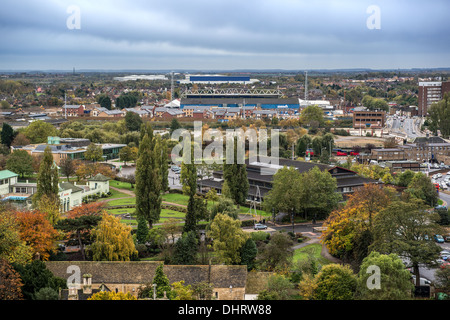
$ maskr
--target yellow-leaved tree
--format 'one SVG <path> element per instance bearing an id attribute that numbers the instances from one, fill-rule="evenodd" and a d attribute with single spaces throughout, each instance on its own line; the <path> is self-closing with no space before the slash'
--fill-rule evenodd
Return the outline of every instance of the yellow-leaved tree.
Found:
<path id="1" fill-rule="evenodd" d="M 111 291 L 101 291 L 92 295 L 88 300 L 137 300 L 137 298 L 129 293 L 117 292 L 118 293 Z"/>
<path id="2" fill-rule="evenodd" d="M 130 261 L 133 256 L 138 254 L 131 234 L 131 227 L 120 222 L 120 219 L 113 216 L 105 212 L 103 212 L 101 221 L 92 233 L 94 241 L 91 247 L 94 262 L 95 261 Z"/>

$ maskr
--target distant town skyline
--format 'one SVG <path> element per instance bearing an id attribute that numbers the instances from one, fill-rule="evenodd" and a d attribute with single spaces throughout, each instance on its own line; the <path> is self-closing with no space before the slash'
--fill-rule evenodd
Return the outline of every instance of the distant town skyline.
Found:
<path id="1" fill-rule="evenodd" d="M 450 3 L 444 0 L 420 1 L 334 1 L 250 0 L 246 1 L 226 0 L 198 0 L 186 1 L 172 0 L 90 1 L 72 0 L 19 1 L 3 0 L 0 15 L 0 31 L 2 42 L 0 53 L 0 70 L 109 70 L 189 70 L 278 69 L 383 69 L 450 68 L 450 20 L 448 16 Z"/>

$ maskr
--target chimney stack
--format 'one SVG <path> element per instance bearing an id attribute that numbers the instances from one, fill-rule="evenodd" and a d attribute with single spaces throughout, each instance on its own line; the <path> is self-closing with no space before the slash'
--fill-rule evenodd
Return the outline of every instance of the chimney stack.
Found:
<path id="1" fill-rule="evenodd" d="M 83 294 L 92 294 L 92 275 L 88 274 L 84 274 L 83 277 Z"/>

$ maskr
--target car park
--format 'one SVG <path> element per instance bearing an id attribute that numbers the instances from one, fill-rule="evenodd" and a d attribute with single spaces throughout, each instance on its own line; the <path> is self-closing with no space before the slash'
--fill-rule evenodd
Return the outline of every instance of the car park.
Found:
<path id="1" fill-rule="evenodd" d="M 267 226 L 266 225 L 257 223 L 257 224 L 254 225 L 254 230 L 260 230 L 267 229 Z"/>

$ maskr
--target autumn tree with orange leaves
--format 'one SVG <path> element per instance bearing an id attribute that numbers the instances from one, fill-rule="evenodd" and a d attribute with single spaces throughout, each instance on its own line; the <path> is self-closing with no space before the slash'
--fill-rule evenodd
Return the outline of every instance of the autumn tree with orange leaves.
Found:
<path id="1" fill-rule="evenodd" d="M 26 244 L 32 248 L 34 254 L 39 254 L 42 260 L 47 260 L 55 249 L 55 242 L 59 234 L 53 227 L 47 218 L 45 213 L 37 211 L 16 211 L 14 213 L 17 219 L 19 229 L 20 237 Z"/>
<path id="2" fill-rule="evenodd" d="M 23 284 L 19 274 L 18 273 L 6 259 L 0 258 L 0 300 L 23 300 L 23 296 L 21 288 Z"/>
<path id="3" fill-rule="evenodd" d="M 374 184 L 366 184 L 365 186 L 357 189 L 348 199 L 344 207 L 334 210 L 322 225 L 327 228 L 323 231 L 321 238 L 322 243 L 325 244 L 331 255 L 339 258 L 345 261 L 350 261 L 358 266 L 368 253 L 368 247 L 373 241 L 373 232 L 372 223 L 374 218 L 379 212 L 387 207 L 394 199 L 395 192 L 393 188 Z"/>

